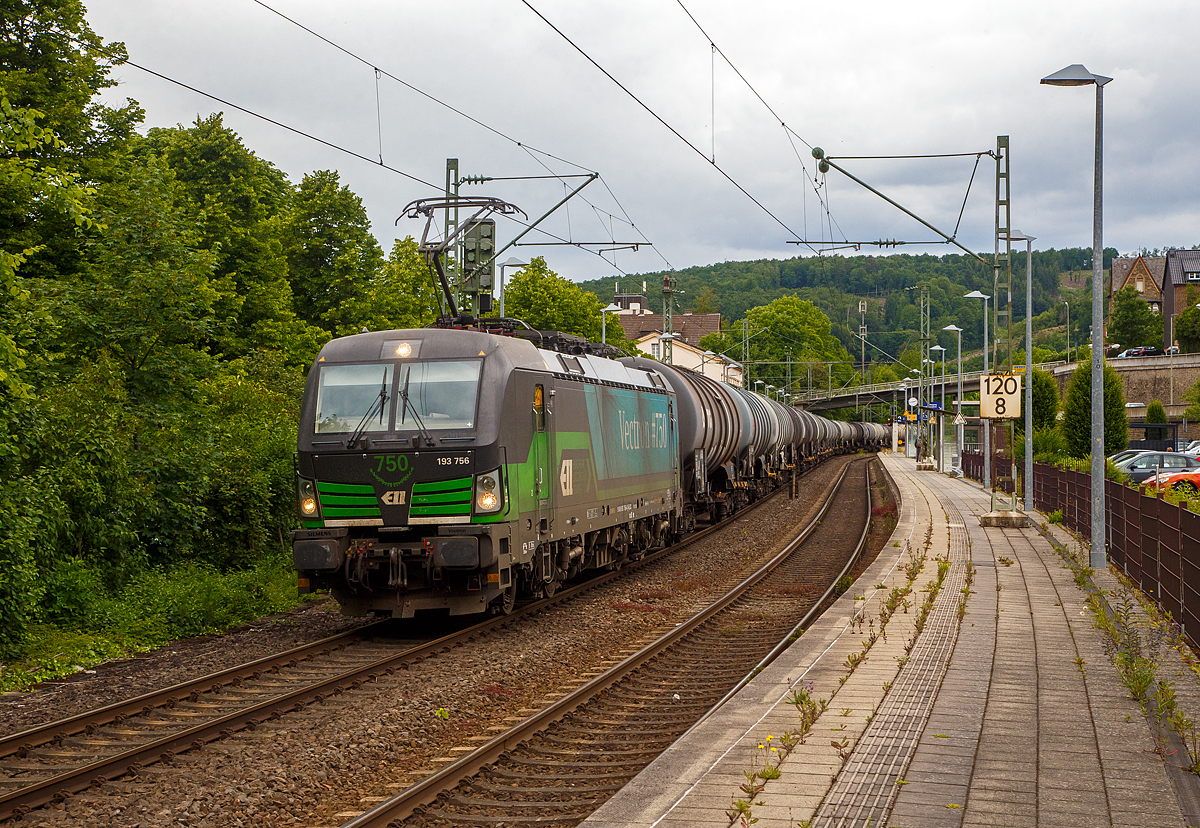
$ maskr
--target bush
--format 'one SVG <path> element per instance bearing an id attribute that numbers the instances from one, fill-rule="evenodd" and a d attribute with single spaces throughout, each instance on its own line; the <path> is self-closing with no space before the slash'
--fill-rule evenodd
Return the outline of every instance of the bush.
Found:
<path id="1" fill-rule="evenodd" d="M 85 629 L 89 627 L 95 609 L 105 593 L 100 575 L 82 561 L 73 558 L 58 562 L 45 578 L 45 591 L 42 596 L 42 620 L 68 628 Z"/>
<path id="2" fill-rule="evenodd" d="M 298 603 L 291 561 L 278 554 L 275 558 L 239 572 L 219 573 L 209 566 L 187 563 L 173 569 L 151 569 L 138 574 L 115 596 L 95 597 L 101 589 L 97 573 L 78 562 L 58 566 L 47 580 L 45 612 L 63 625 L 29 624 L 21 661 L 0 666 L 0 691 L 20 688 L 39 681 L 71 674 L 83 667 L 124 654 L 152 649 L 175 639 L 222 632 L 263 615 L 284 611 Z"/>

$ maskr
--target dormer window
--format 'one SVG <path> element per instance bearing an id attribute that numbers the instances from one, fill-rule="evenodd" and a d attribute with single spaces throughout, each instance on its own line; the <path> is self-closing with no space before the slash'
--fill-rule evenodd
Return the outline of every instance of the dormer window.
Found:
<path id="1" fill-rule="evenodd" d="M 1200 270 L 1195 271 L 1185 271 L 1186 281 L 1190 283 L 1195 282 L 1200 282 Z"/>

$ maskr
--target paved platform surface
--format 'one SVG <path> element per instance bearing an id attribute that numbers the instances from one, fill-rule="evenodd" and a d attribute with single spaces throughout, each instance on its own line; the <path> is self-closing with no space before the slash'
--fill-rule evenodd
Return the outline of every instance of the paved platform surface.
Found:
<path id="1" fill-rule="evenodd" d="M 724 826 L 753 822 L 759 828 L 807 826 L 1140 826 L 1188 825 L 1146 721 L 1109 661 L 1082 592 L 1052 546 L 1036 529 L 983 528 L 978 519 L 989 507 L 987 495 L 974 484 L 915 469 L 911 460 L 884 453 L 884 462 L 901 492 L 902 504 L 892 543 L 847 593 L 785 653 L 727 704 L 687 734 L 583 824 L 589 828 Z M 827 704 L 802 740 L 797 693 Z M 752 774 L 766 763 L 778 766 L 778 777 L 763 781 Z M 926 614 L 920 607 L 940 579 L 940 587 Z M 1096 574 L 1102 589 L 1116 582 L 1106 573 Z M 734 802 L 748 802 L 748 813 L 738 816 Z M 752 797 L 741 787 L 753 783 Z"/>

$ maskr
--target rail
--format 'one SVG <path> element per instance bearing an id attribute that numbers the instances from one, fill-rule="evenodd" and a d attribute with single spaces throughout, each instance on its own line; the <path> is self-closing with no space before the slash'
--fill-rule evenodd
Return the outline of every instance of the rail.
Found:
<path id="1" fill-rule="evenodd" d="M 0 794 L 0 821 L 18 816 L 98 784 L 257 725 L 280 715 L 399 669 L 404 664 L 462 644 L 484 632 L 507 625 L 630 574 L 717 531 L 785 492 L 783 487 L 724 520 L 691 535 L 674 545 L 648 553 L 640 560 L 516 609 L 512 614 L 497 616 L 458 631 L 368 662 L 318 681 L 307 683 L 244 708 L 131 746 L 113 755 L 61 769 L 58 773 Z M 374 624 L 97 710 L 38 726 L 0 739 L 0 760 L 22 755 L 74 735 L 189 700 L 201 694 L 227 686 L 246 678 L 291 666 L 346 647 L 378 627 Z"/>
<path id="2" fill-rule="evenodd" d="M 443 793 L 454 788 L 523 743 L 589 702 L 603 691 L 650 662 L 711 620 L 766 577 L 798 549 L 819 525 L 836 496 L 852 464 L 847 464 L 829 493 L 819 514 L 782 551 L 726 594 L 662 637 L 595 678 L 456 761 L 411 786 L 406 790 L 345 823 L 341 828 L 384 828 L 409 818 L 419 807 L 431 805 Z M 866 526 L 850 558 L 855 559 L 865 543 L 870 520 L 870 476 L 866 477 Z M 764 661 L 774 657 L 782 648 L 777 646 Z M 814 613 L 810 611 L 805 617 L 806 622 Z"/>

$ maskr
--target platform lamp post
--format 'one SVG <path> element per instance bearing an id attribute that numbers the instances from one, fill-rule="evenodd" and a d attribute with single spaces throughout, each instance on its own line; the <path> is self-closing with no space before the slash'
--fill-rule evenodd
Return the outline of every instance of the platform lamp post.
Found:
<path id="1" fill-rule="evenodd" d="M 941 377 L 941 416 L 940 426 L 938 430 L 938 469 L 939 473 L 944 473 L 944 444 L 945 430 L 944 426 L 945 410 L 945 383 L 946 379 L 945 364 L 945 348 L 939 344 L 930 347 L 929 351 L 936 351 L 941 352 L 941 364 L 942 368 Z"/>
<path id="2" fill-rule="evenodd" d="M 619 312 L 622 308 L 614 303 L 611 303 L 602 310 L 602 344 L 606 344 L 606 318 L 608 313 Z"/>
<path id="3" fill-rule="evenodd" d="M 919 450 L 917 446 L 917 440 L 920 436 L 921 430 L 920 396 L 921 392 L 921 370 L 917 369 L 910 369 L 910 374 L 915 374 L 916 378 L 910 380 L 916 382 L 916 392 L 917 396 L 905 398 L 906 411 L 911 408 L 914 409 L 915 419 L 915 426 L 907 431 L 914 449 L 914 456 L 918 463 L 920 462 Z"/>
<path id="4" fill-rule="evenodd" d="M 962 414 L 962 329 L 957 325 L 947 325 L 942 331 L 954 331 L 959 338 L 959 403 L 955 410 L 955 414 Z M 954 428 L 954 448 L 959 449 L 959 468 L 962 468 L 962 426 L 957 424 Z"/>
<path id="5" fill-rule="evenodd" d="M 1036 238 L 1015 229 L 1008 235 L 1011 241 L 1025 240 L 1027 245 L 1026 289 L 1026 312 L 1025 316 L 1026 338 L 1025 379 L 1026 387 L 1024 412 L 1025 430 L 1024 472 L 1025 480 L 1024 492 L 1025 508 L 1026 513 L 1032 512 L 1034 508 L 1033 481 L 1033 437 L 1032 324 L 1032 279 L 1033 271 L 1031 245 Z"/>
<path id="6" fill-rule="evenodd" d="M 1103 275 L 1102 217 L 1103 191 L 1103 88 L 1112 78 L 1093 74 L 1080 64 L 1074 64 L 1041 79 L 1041 84 L 1056 86 L 1076 86 L 1095 85 L 1096 91 L 1093 221 L 1091 380 L 1091 541 L 1090 566 L 1094 569 L 1106 569 L 1105 470 L 1103 406 L 1103 374 L 1104 340 L 1102 279 Z"/>
<path id="7" fill-rule="evenodd" d="M 981 425 L 984 461 L 983 468 L 983 482 L 984 488 L 990 490 L 991 486 L 991 466 L 990 423 L 980 420 Z M 977 290 L 963 296 L 966 298 L 979 298 L 984 300 L 983 329 L 983 374 L 987 375 L 989 367 L 988 313 L 988 301 L 991 297 Z"/>
<path id="8" fill-rule="evenodd" d="M 505 318 L 504 286 L 504 271 L 506 267 L 527 267 L 529 263 L 520 261 L 517 257 L 514 256 L 499 265 L 500 277 L 500 291 L 499 314 L 500 318 Z"/>
<path id="9" fill-rule="evenodd" d="M 1069 310 L 1069 301 L 1064 300 L 1064 304 L 1066 307 L 1066 353 L 1067 363 L 1071 363 L 1070 344 Z"/>
<path id="10" fill-rule="evenodd" d="M 771 399 L 773 396 L 772 392 L 777 388 L 772 384 L 768 384 L 765 389 L 767 393 L 766 396 Z"/>

